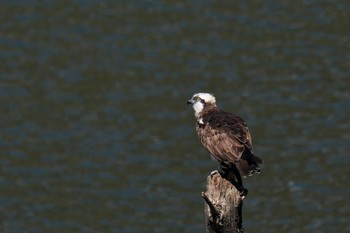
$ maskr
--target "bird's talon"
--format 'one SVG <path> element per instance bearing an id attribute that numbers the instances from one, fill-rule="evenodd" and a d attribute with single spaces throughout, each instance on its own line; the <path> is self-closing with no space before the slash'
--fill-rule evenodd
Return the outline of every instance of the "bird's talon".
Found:
<path id="1" fill-rule="evenodd" d="M 211 176 L 212 176 L 218 173 L 218 170 L 215 170 L 211 172 L 210 175 Z"/>
<path id="2" fill-rule="evenodd" d="M 240 192 L 240 196 L 244 199 L 248 194 L 248 190 L 242 187 L 243 188 L 239 190 Z"/>

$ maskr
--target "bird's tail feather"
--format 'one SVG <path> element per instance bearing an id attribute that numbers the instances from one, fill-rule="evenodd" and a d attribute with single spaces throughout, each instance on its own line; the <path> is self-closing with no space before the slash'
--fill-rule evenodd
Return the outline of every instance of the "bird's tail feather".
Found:
<path id="1" fill-rule="evenodd" d="M 250 156 L 242 156 L 242 158 L 237 162 L 235 164 L 240 173 L 243 177 L 250 176 L 255 173 L 260 173 L 261 167 L 263 163 L 262 159 L 252 154 L 248 155 Z"/>

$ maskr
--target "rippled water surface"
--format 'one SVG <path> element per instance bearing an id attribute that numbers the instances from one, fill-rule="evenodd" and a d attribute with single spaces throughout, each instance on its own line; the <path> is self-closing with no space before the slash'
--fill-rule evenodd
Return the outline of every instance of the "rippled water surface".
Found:
<path id="1" fill-rule="evenodd" d="M 243 216 L 246 232 L 349 232 L 350 200 L 349 178 L 350 124 L 350 43 L 349 39 L 350 5 L 344 1 L 306 1 L 302 2 L 258 1 L 243 2 L 229 1 L 164 1 L 2 1 L 0 9 L 0 48 L 1 54 L 0 99 L 1 103 L 0 126 L 1 145 L 0 164 L 0 231 L 5 233 L 32 232 L 205 232 L 203 204 L 200 194 L 205 188 L 206 176 L 217 167 L 199 142 L 195 133 L 193 111 L 186 107 L 186 100 L 195 92 L 203 91 L 215 93 L 219 107 L 243 116 L 246 120 L 253 136 L 255 152 L 266 161 L 262 173 L 244 180 L 250 192 L 244 203 Z"/>

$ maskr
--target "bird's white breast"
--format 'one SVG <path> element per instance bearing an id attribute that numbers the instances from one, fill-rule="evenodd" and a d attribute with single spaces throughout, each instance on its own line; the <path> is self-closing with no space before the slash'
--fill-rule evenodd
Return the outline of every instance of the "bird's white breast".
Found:
<path id="1" fill-rule="evenodd" d="M 198 119 L 198 123 L 203 125 L 204 123 L 203 118 L 199 118 L 201 119 Z"/>

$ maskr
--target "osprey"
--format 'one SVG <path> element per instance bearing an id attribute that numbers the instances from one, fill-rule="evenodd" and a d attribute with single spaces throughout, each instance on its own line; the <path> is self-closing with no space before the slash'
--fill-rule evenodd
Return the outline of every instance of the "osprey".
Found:
<path id="1" fill-rule="evenodd" d="M 239 175 L 246 177 L 260 172 L 261 159 L 253 154 L 252 141 L 247 125 L 241 117 L 231 113 L 225 112 L 216 106 L 216 99 L 212 94 L 206 93 L 195 93 L 189 101 L 187 101 L 187 105 L 192 105 L 195 112 L 196 124 L 196 130 L 202 144 L 207 150 L 220 164 L 219 171 L 222 175 L 224 173 L 229 169 L 234 169 L 239 171 Z"/>

